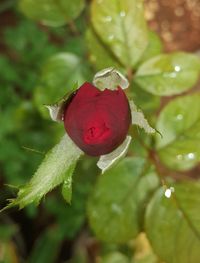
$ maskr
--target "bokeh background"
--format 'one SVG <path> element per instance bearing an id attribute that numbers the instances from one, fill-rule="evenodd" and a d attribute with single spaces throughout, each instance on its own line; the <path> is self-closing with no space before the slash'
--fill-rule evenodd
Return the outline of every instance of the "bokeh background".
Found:
<path id="1" fill-rule="evenodd" d="M 0 0 L 0 7 L 0 206 L 4 207 L 7 203 L 6 199 L 15 197 L 18 186 L 22 185 L 29 180 L 42 160 L 46 152 L 57 143 L 64 132 L 62 125 L 53 123 L 49 118 L 47 111 L 43 106 L 47 99 L 51 101 L 62 96 L 64 87 L 72 85 L 77 81 L 82 82 L 86 80 L 91 81 L 95 72 L 103 66 L 92 52 L 94 46 L 87 30 L 90 23 L 90 1 L 87 1 L 79 16 L 65 25 L 57 27 L 50 27 L 30 19 L 20 10 L 17 0 Z M 84 157 L 80 162 L 74 175 L 72 205 L 67 205 L 61 194 L 59 189 L 54 190 L 44 199 L 39 207 L 31 205 L 22 210 L 12 209 L 0 214 L 0 262 L 5 263 L 30 262 L 38 263 L 69 262 L 112 262 L 110 261 L 101 261 L 101 255 L 102 247 L 90 231 L 86 217 L 86 208 L 87 198 L 93 188 L 94 183 L 99 172 L 96 167 L 96 159 Z M 151 30 L 158 33 L 161 40 L 155 48 L 155 55 L 161 49 L 166 52 L 177 51 L 188 51 L 198 54 L 200 50 L 200 0 L 147 0 L 144 2 L 145 8 L 145 18 Z M 62 65 L 48 59 L 61 52 L 68 52 L 68 64 L 65 65 L 66 73 L 64 80 L 60 78 L 58 68 Z M 158 112 L 172 97 L 164 98 L 160 101 L 154 98 L 150 107 L 148 95 L 143 108 L 147 107 L 147 112 Z M 200 167 L 196 166 L 193 170 L 188 171 L 183 175 L 199 178 Z M 149 249 L 149 244 L 143 236 L 139 238 L 143 248 Z M 175 172 L 171 174 L 175 179 L 181 175 Z M 122 250 L 128 254 L 132 253 L 122 246 Z M 123 258 L 113 262 L 126 263 Z M 199 89 L 200 85 L 198 83 L 193 89 Z M 56 89 L 57 86 L 63 86 L 62 90 Z M 44 90 L 44 85 L 48 90 L 48 95 Z M 140 95 L 137 99 L 140 103 Z M 56 69 L 58 73 L 55 78 Z"/>

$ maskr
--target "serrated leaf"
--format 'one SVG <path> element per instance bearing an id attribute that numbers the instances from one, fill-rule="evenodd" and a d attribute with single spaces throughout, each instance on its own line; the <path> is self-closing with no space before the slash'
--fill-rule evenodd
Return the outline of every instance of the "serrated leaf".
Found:
<path id="1" fill-rule="evenodd" d="M 155 95 L 163 96 L 167 96 L 181 93 L 191 88 L 197 81 L 199 76 L 200 70 L 200 61 L 198 57 L 194 55 L 188 53 L 180 52 L 170 54 L 165 54 L 159 55 L 143 63 L 139 68 L 137 72 L 134 80 L 140 87 L 149 92 Z"/>
<path id="2" fill-rule="evenodd" d="M 199 249 L 200 245 L 200 215 L 199 211 L 200 201 L 199 194 L 200 190 L 200 186 L 199 182 L 183 182 L 183 183 L 173 185 L 175 190 L 170 199 L 166 198 L 164 194 L 164 189 L 159 189 L 153 197 L 148 206 L 146 214 L 146 232 L 154 250 L 162 260 L 163 260 L 167 263 L 199 263 L 200 251 Z"/>
<path id="3" fill-rule="evenodd" d="M 111 66 L 117 68 L 121 70 L 121 66 L 117 61 L 117 60 L 113 55 L 101 41 L 94 31 L 92 29 L 88 29 L 86 33 L 86 43 L 88 47 L 89 51 L 89 59 L 98 71 L 99 70 L 106 68 L 111 67 Z"/>
<path id="4" fill-rule="evenodd" d="M 130 102 L 129 100 L 131 110 L 132 120 L 132 124 L 135 125 L 139 126 L 139 127 L 144 129 L 146 131 L 144 132 L 151 133 L 155 133 L 156 131 L 155 129 L 150 126 L 148 122 L 145 118 L 143 112 L 137 108 L 137 107 L 132 100 Z"/>
<path id="5" fill-rule="evenodd" d="M 97 161 L 97 165 L 102 171 L 102 173 L 109 169 L 114 165 L 121 159 L 125 156 L 128 150 L 128 148 L 130 144 L 132 138 L 130 137 L 132 136 L 127 136 L 123 143 L 116 149 L 112 152 L 108 154 L 100 156 L 100 158 L 98 162 Z"/>
<path id="6" fill-rule="evenodd" d="M 60 195 L 51 195 L 45 200 L 44 207 L 47 213 L 55 218 L 58 225 L 61 231 L 63 237 L 67 238 L 69 240 L 73 240 L 81 231 L 82 227 L 86 221 L 86 205 L 88 198 L 89 193 L 90 193 L 94 186 L 94 184 L 98 171 L 95 160 L 86 156 L 83 156 L 77 166 L 73 176 L 73 197 L 70 205 L 66 205 L 66 203 Z"/>
<path id="7" fill-rule="evenodd" d="M 126 242 L 137 235 L 140 228 L 139 225 L 139 219 L 143 210 L 143 203 L 146 199 L 149 193 L 150 192 L 157 187 L 157 178 L 155 174 L 151 172 L 148 174 L 149 170 L 145 165 L 145 161 L 143 158 L 128 158 L 124 159 L 118 164 L 108 171 L 103 175 L 99 177 L 97 184 L 92 195 L 89 200 L 88 210 L 90 225 L 93 230 L 99 239 L 107 242 L 118 243 Z"/>
<path id="8" fill-rule="evenodd" d="M 22 12 L 28 17 L 39 22 L 43 23 L 44 25 L 51 26 L 61 26 L 69 22 L 74 19 L 80 14 L 83 9 L 85 4 L 84 0 L 76 0 L 72 1 L 56 0 L 58 1 L 50 0 L 20 0 L 19 3 L 19 7 Z"/>
<path id="9" fill-rule="evenodd" d="M 107 68 L 100 71 L 96 73 L 93 79 L 93 84 L 98 88 L 101 90 L 107 89 L 114 90 L 120 87 L 123 89 L 124 89 L 128 88 L 129 84 L 129 82 L 125 76 L 117 70 L 111 67 L 112 68 Z"/>
<path id="10" fill-rule="evenodd" d="M 138 0 L 97 0 L 93 0 L 91 8 L 91 15 L 92 23 L 96 32 L 102 40 L 125 67 L 133 67 L 137 63 L 147 46 L 148 42 L 148 34 L 144 17 L 143 6 L 142 1 Z"/>
<path id="11" fill-rule="evenodd" d="M 45 117 L 49 117 L 47 111 L 43 105 L 48 105 L 53 104 L 58 101 L 64 96 L 64 94 L 73 92 L 75 83 L 78 83 L 78 87 L 79 86 L 84 83 L 87 79 L 87 65 L 83 67 L 80 58 L 73 54 L 65 52 L 66 53 L 59 53 L 49 58 L 47 62 L 42 66 L 42 72 L 40 80 L 40 84 L 38 86 L 35 91 L 34 96 L 35 103 L 41 113 Z"/>
<path id="12" fill-rule="evenodd" d="M 158 118 L 157 122 L 156 127 L 162 134 L 164 138 L 157 138 L 156 146 L 157 146 L 159 156 L 162 162 L 169 167 L 176 170 L 187 170 L 195 166 L 200 160 L 200 95 L 198 92 L 197 94 L 189 95 L 182 97 L 176 99 L 172 101 L 163 109 Z"/>
<path id="13" fill-rule="evenodd" d="M 45 158 L 32 178 L 25 186 L 21 187 L 16 198 L 10 201 L 12 202 L 6 208 L 12 207 L 17 205 L 22 208 L 29 204 L 34 203 L 38 204 L 43 196 L 44 197 L 47 193 L 60 184 L 67 178 L 71 176 L 71 171 L 72 171 L 71 167 L 75 165 L 80 156 L 81 156 L 82 152 L 71 140 L 67 135 L 64 135 L 61 141 L 51 150 L 47 154 Z"/>

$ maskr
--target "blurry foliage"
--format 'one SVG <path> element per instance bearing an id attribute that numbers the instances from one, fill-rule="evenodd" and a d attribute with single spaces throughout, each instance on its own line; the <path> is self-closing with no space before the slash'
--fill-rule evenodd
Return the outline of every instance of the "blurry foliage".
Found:
<path id="1" fill-rule="evenodd" d="M 90 3 L 82 0 L 71 1 L 65 0 L 20 1 L 4 0 L 0 2 L 0 16 L 5 16 L 5 26 L 0 28 L 1 37 L 0 44 L 0 193 L 1 208 L 5 206 L 5 198 L 14 198 L 19 188 L 16 204 L 22 207 L 34 201 L 39 201 L 44 195 L 39 208 L 32 204 L 19 212 L 15 210 L 5 211 L 0 214 L 0 262 L 8 263 L 23 262 L 51 263 L 56 262 L 86 263 L 200 263 L 200 244 L 199 179 L 191 180 L 186 174 L 198 179 L 200 175 L 190 170 L 198 167 L 200 158 L 200 106 L 199 92 L 191 89 L 198 80 L 200 69 L 199 58 L 195 55 L 182 52 L 163 54 L 162 44 L 158 36 L 149 30 L 144 19 L 142 0 L 94 0 Z M 66 166 L 64 156 L 61 164 L 56 155 L 49 155 L 55 162 L 42 164 L 39 170 L 35 172 L 48 150 L 57 144 L 57 154 L 61 154 L 71 160 L 59 145 L 59 141 L 65 132 L 63 126 L 52 122 L 44 105 L 53 103 L 76 85 L 91 80 L 96 71 L 107 67 L 115 67 L 127 76 L 131 83 L 127 94 L 144 113 L 150 122 L 161 132 L 163 137 L 149 137 L 141 129 L 131 128 L 130 132 L 133 137 L 127 157 L 101 177 L 96 165 L 96 159 L 81 156 L 77 166 L 74 157 L 70 166 Z M 179 94 L 179 98 L 169 97 L 171 101 L 163 108 L 164 97 Z M 54 176 L 48 171 L 58 166 L 62 171 Z M 60 184 L 59 189 L 45 196 L 48 191 Z M 35 173 L 31 183 L 21 187 Z M 14 22 L 9 24 L 9 16 L 13 16 Z M 76 154 L 71 147 L 68 152 Z M 44 176 L 40 171 L 47 172 Z"/>

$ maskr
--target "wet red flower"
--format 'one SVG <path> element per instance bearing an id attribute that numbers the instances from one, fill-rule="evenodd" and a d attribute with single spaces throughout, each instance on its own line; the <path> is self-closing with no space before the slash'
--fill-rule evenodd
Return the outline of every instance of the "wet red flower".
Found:
<path id="1" fill-rule="evenodd" d="M 84 151 L 87 155 L 96 156 L 103 155 L 111 152 L 119 146 L 125 140 L 131 121 L 131 114 L 128 100 L 124 92 L 119 86 L 117 90 L 112 90 L 106 89 L 102 91 L 86 81 L 78 90 L 66 107 L 64 114 L 64 122 L 65 128 L 68 134 L 78 147 Z"/>

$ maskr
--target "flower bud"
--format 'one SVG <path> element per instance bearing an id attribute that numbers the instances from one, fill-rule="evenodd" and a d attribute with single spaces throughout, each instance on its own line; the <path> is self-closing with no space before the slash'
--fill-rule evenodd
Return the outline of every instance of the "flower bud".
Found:
<path id="1" fill-rule="evenodd" d="M 67 133 L 79 148 L 89 155 L 94 156 L 98 156 L 108 154 L 118 147 L 126 138 L 131 121 L 131 114 L 128 100 L 123 90 L 119 87 L 114 90 L 105 89 L 102 91 L 86 81 L 78 90 L 67 105 L 64 111 L 64 125 Z"/>

